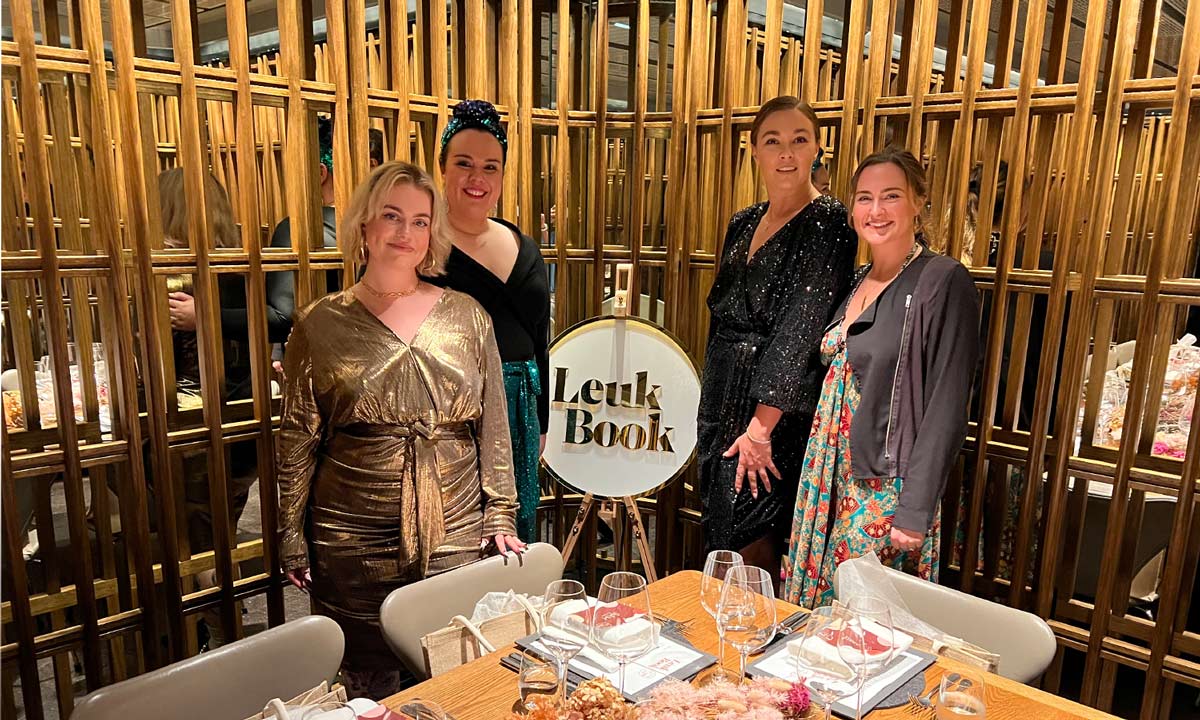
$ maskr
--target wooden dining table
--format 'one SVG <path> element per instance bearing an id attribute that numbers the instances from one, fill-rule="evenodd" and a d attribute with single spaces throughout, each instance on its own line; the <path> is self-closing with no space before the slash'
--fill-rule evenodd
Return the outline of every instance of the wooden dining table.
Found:
<path id="1" fill-rule="evenodd" d="M 516 674 L 503 667 L 499 662 L 515 649 L 510 645 L 380 701 L 391 709 L 397 709 L 403 704 L 418 699 L 435 702 L 456 720 L 504 720 L 512 710 L 519 697 Z M 1110 718 L 1114 716 L 994 674 L 986 674 L 987 720 L 1041 720 Z M 700 650 L 717 655 L 719 641 L 713 619 L 701 606 L 699 592 L 701 572 L 681 571 L 649 585 L 652 611 L 657 615 L 688 624 L 687 639 Z M 940 658 L 925 672 L 926 692 L 937 687 L 942 675 L 976 669 L 947 658 Z M 933 713 L 914 714 L 904 705 L 895 708 L 874 710 L 867 716 L 873 720 L 933 718 Z M 785 618 L 801 608 L 777 599 L 778 617 Z M 726 653 L 726 666 L 737 672 L 738 655 L 731 651 Z"/>

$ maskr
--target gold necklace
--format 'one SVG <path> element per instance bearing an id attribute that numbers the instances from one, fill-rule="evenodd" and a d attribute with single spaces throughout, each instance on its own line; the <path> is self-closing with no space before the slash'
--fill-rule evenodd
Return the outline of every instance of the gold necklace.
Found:
<path id="1" fill-rule="evenodd" d="M 880 293 L 907 268 L 917 253 L 917 250 L 920 246 L 919 242 L 914 242 L 897 272 L 887 282 L 876 295 L 876 299 Z M 864 310 L 867 304 L 867 293 L 863 292 L 860 301 L 860 313 Z M 870 271 L 869 269 L 860 282 L 860 286 L 865 283 Z M 856 287 L 856 295 L 858 289 Z"/>
<path id="2" fill-rule="evenodd" d="M 420 285 L 419 281 L 413 288 L 407 290 L 393 291 L 381 291 L 373 287 L 364 278 L 359 281 L 363 288 L 373 295 L 380 298 L 401 298 L 414 295 L 418 290 Z"/>

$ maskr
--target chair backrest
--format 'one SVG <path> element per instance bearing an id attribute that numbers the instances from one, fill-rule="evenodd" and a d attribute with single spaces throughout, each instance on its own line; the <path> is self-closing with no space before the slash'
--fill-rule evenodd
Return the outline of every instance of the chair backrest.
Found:
<path id="1" fill-rule="evenodd" d="M 166 717 L 176 720 L 243 719 L 259 713 L 272 698 L 288 700 L 334 677 L 341 663 L 344 650 L 344 636 L 336 622 L 324 616 L 307 616 L 174 664 L 98 690 L 83 698 L 71 715 L 76 720 L 156 720 Z"/>
<path id="2" fill-rule="evenodd" d="M 1096 597 L 1103 553 L 1107 545 L 1106 534 L 1111 497 L 1088 492 L 1073 586 L 1073 595 L 1090 599 Z M 1135 575 L 1140 575 L 1167 546 L 1176 502 L 1172 497 L 1150 494 L 1144 497 L 1141 522 L 1137 536 L 1133 564 Z M 1149 574 L 1131 586 L 1130 600 L 1135 602 L 1144 600 L 1156 590 L 1157 574 Z M 1080 483 L 1075 485 L 1070 493 L 1084 492 Z M 1132 542 L 1133 536 L 1127 536 L 1125 542 Z"/>
<path id="3" fill-rule="evenodd" d="M 1000 656 L 998 674 L 1027 684 L 1043 673 L 1052 660 L 1056 650 L 1056 642 L 1052 631 L 1045 621 L 1034 614 L 993 602 L 889 568 L 883 567 L 888 576 L 913 615 L 944 632 L 981 647 Z"/>
<path id="4" fill-rule="evenodd" d="M 531 544 L 520 556 L 495 556 L 391 591 L 381 607 L 380 618 L 383 634 L 390 647 L 418 679 L 426 676 L 421 637 L 446 626 L 455 615 L 471 616 L 478 601 L 488 592 L 512 591 L 540 597 L 550 582 L 561 578 L 564 564 L 560 551 L 552 545 L 544 543 Z"/>

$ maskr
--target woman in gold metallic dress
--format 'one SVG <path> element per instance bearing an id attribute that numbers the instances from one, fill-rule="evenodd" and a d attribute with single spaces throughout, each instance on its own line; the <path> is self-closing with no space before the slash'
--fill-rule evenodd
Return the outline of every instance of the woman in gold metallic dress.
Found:
<path id="1" fill-rule="evenodd" d="M 285 356 L 285 387 L 278 451 L 282 564 L 292 583 L 310 592 L 315 612 L 335 618 L 347 636 L 342 678 L 351 696 L 382 697 L 398 689 L 399 664 L 383 640 L 378 624 L 379 607 L 391 589 L 479 560 L 493 545 L 501 554 L 524 549 L 515 535 L 516 500 L 501 364 L 488 314 L 469 296 L 422 282 L 420 277 L 439 274 L 449 251 L 443 203 L 427 174 L 416 166 L 392 161 L 377 168 L 356 191 L 338 234 L 348 255 L 366 268 L 361 280 L 350 289 L 328 295 L 298 312 Z"/>

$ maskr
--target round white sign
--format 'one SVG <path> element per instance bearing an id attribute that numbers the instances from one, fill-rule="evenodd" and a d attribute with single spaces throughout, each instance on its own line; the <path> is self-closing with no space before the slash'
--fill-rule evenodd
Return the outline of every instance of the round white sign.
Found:
<path id="1" fill-rule="evenodd" d="M 550 415 L 546 448 L 542 458 L 551 474 L 572 488 L 601 497 L 616 498 L 653 492 L 674 478 L 689 460 L 696 446 L 696 419 L 701 386 L 695 366 L 676 341 L 657 326 L 637 318 L 605 318 L 583 322 L 558 337 L 550 348 L 550 374 L 546 380 L 550 396 Z"/>

